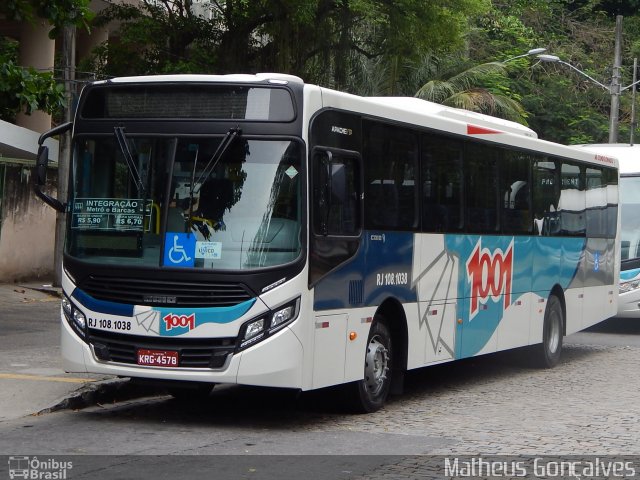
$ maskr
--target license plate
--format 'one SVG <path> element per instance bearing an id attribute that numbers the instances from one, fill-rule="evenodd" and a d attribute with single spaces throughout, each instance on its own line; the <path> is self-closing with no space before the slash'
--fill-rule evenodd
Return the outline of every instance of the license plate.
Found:
<path id="1" fill-rule="evenodd" d="M 139 349 L 137 353 L 137 364 L 147 366 L 174 367 L 178 367 L 178 352 L 176 351 L 153 350 Z"/>

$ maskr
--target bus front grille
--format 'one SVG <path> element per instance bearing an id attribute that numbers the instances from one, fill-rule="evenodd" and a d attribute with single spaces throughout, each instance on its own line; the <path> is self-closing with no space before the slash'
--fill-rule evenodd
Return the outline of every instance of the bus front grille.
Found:
<path id="1" fill-rule="evenodd" d="M 119 303 L 136 305 L 163 306 L 175 305 L 181 307 L 223 307 L 237 305 L 254 297 L 244 285 L 235 283 L 171 280 L 89 276 L 86 280 L 80 283 L 78 287 L 95 299 Z"/>
<path id="2" fill-rule="evenodd" d="M 177 343 L 175 339 L 125 335 L 90 329 L 87 341 L 91 345 L 98 360 L 103 361 L 137 365 L 138 350 L 150 350 L 173 351 L 178 353 L 178 368 L 198 368 L 221 369 L 226 363 L 227 358 L 235 350 L 236 338 L 190 339 L 182 339 Z"/>

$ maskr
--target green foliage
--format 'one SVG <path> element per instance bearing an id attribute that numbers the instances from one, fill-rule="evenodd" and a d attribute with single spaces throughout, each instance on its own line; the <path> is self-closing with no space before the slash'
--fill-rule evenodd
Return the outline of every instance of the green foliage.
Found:
<path id="1" fill-rule="evenodd" d="M 209 19 L 195 16 L 189 8 L 190 0 L 165 0 L 161 2 L 144 1 L 137 7 L 114 4 L 100 15 L 99 23 L 117 19 L 121 23 L 119 43 L 112 43 L 96 52 L 95 65 L 105 64 L 105 69 L 101 73 L 108 75 L 160 73 L 174 71 L 208 73 L 224 73 L 276 71 L 298 75 L 309 81 L 340 88 L 351 86 L 350 78 L 354 69 L 366 59 L 401 57 L 405 59 L 416 59 L 429 51 L 450 51 L 463 46 L 463 38 L 468 26 L 468 17 L 478 15 L 488 10 L 489 0 L 435 0 L 426 4 L 419 0 L 395 0 L 391 1 L 369 0 L 230 0 L 210 3 Z"/>
<path id="2" fill-rule="evenodd" d="M 14 121 L 16 114 L 21 111 L 30 114 L 37 109 L 51 114 L 56 113 L 63 107 L 64 95 L 63 86 L 56 83 L 52 73 L 39 72 L 32 68 L 23 68 L 17 64 L 17 43 L 0 37 L 0 119 Z M 89 0 L 1 0 L 0 5 L 0 14 L 13 21 L 33 22 L 38 18 L 46 19 L 53 27 L 49 34 L 52 39 L 60 33 L 60 29 L 67 25 L 88 28 L 88 23 L 93 16 L 89 9 Z"/>
<path id="3" fill-rule="evenodd" d="M 622 85 L 632 83 L 632 58 L 640 56 L 640 0 L 407 0 L 228 0 L 211 2 L 205 16 L 196 16 L 190 7 L 193 0 L 143 0 L 136 6 L 112 3 L 93 24 L 119 23 L 118 37 L 96 49 L 90 62 L 80 69 L 94 71 L 100 76 L 170 73 L 251 73 L 261 71 L 277 71 L 301 76 L 306 81 L 365 95 L 415 95 L 461 108 L 467 108 L 529 124 L 543 138 L 564 143 L 604 142 L 608 139 L 610 94 L 565 65 L 542 63 L 531 57 L 512 59 L 540 46 L 606 85 L 610 82 L 613 57 L 615 16 L 623 13 L 625 37 L 623 48 Z M 38 13 L 47 15 L 53 25 L 86 24 L 88 0 L 6 0 L 0 3 L 0 12 L 13 19 L 33 18 Z M 621 95 L 620 139 L 627 137 L 631 100 L 629 90 Z M 33 106 L 33 96 L 25 95 L 20 105 Z M 0 88 L 6 88 L 9 81 L 0 77 Z"/>
<path id="4" fill-rule="evenodd" d="M 54 27 L 49 34 L 51 38 L 55 38 L 60 33 L 60 29 L 66 25 L 74 25 L 78 27 L 87 29 L 93 15 L 89 8 L 90 0 L 3 0 L 0 4 L 0 13 L 6 15 L 8 19 L 18 21 L 24 21 L 33 22 L 37 18 L 41 18 L 45 19 Z"/>
<path id="5" fill-rule="evenodd" d="M 499 62 L 491 62 L 472 66 L 429 81 L 417 91 L 416 96 L 423 99 L 450 106 L 495 116 L 522 123 L 526 125 L 526 112 L 522 106 L 509 89 L 505 77 L 507 71 L 506 64 Z M 464 64 L 460 63 L 459 68 Z"/>
<path id="6" fill-rule="evenodd" d="M 0 119 L 12 122 L 19 111 L 23 111 L 29 114 L 36 110 L 42 110 L 48 113 L 54 113 L 62 108 L 64 96 L 64 88 L 56 83 L 52 74 L 38 72 L 31 68 L 23 68 L 16 65 L 13 61 L 0 59 Z"/>

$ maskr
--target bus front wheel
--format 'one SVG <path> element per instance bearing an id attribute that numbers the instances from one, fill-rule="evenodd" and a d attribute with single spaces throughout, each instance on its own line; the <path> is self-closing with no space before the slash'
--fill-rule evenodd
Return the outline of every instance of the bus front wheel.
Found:
<path id="1" fill-rule="evenodd" d="M 372 413 L 383 407 L 390 390 L 391 382 L 393 352 L 391 335 L 385 323 L 381 317 L 377 316 L 370 330 L 367 342 L 364 361 L 364 379 L 347 385 L 348 403 L 353 410 L 360 413 Z"/>
<path id="2" fill-rule="evenodd" d="M 536 352 L 535 359 L 538 366 L 542 368 L 552 368 L 557 365 L 560 359 L 563 342 L 563 336 L 564 318 L 562 306 L 560 299 L 554 295 L 550 295 L 545 312 L 543 331 L 543 339 L 542 343 L 536 346 Z"/>

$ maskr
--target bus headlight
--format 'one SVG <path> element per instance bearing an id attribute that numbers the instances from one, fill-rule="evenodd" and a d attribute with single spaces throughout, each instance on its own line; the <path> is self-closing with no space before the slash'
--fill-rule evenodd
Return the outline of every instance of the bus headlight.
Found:
<path id="1" fill-rule="evenodd" d="M 69 319 L 72 317 L 72 306 L 71 302 L 66 296 L 64 294 L 61 302 L 62 308 L 65 316 Z"/>
<path id="2" fill-rule="evenodd" d="M 84 330 L 86 326 L 86 318 L 84 314 L 78 310 L 74 308 L 73 315 L 73 319 L 74 321 L 78 326 L 79 327 Z"/>
<path id="3" fill-rule="evenodd" d="M 640 288 L 640 280 L 634 280 L 626 282 L 621 282 L 619 286 L 619 293 L 621 294 L 630 292 L 639 288 Z"/>
<path id="4" fill-rule="evenodd" d="M 245 332 L 243 340 L 245 341 L 255 337 L 264 331 L 264 318 L 254 321 L 253 321 L 246 326 Z"/>
<path id="5" fill-rule="evenodd" d="M 290 305 L 275 312 L 272 316 L 270 327 L 272 330 L 285 324 L 295 316 L 296 305 Z"/>
<path id="6" fill-rule="evenodd" d="M 67 321 L 77 334 L 83 338 L 85 337 L 87 324 L 85 315 L 73 303 L 66 295 L 63 295 L 61 303 L 63 313 Z"/>
<path id="7" fill-rule="evenodd" d="M 297 318 L 299 312 L 300 298 L 293 300 L 258 318 L 255 318 L 247 322 L 240 328 L 239 341 L 236 351 L 241 351 L 263 340 L 292 322 Z"/>

